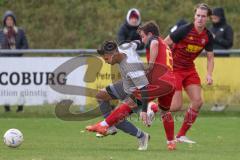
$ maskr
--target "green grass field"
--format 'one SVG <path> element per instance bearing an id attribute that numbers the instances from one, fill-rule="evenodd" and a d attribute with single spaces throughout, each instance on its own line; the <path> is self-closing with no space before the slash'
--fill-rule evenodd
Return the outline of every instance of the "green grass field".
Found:
<path id="1" fill-rule="evenodd" d="M 240 118 L 239 114 L 215 114 L 217 115 L 203 113 L 199 118 L 188 135 L 194 140 L 198 143 L 193 145 L 183 144 L 177 144 L 177 150 L 171 152 L 166 149 L 166 144 L 163 127 L 158 117 L 151 128 L 144 127 L 136 118 L 132 117 L 132 122 L 138 126 L 151 134 L 151 139 L 148 151 L 137 151 L 137 140 L 133 137 L 127 135 L 121 132 L 116 135 L 100 139 L 95 138 L 95 135 L 91 133 L 83 132 L 85 126 L 100 120 L 96 119 L 90 121 L 80 122 L 69 122 L 60 120 L 51 116 L 48 117 L 34 115 L 38 118 L 23 116 L 24 115 L 30 115 L 26 113 L 19 113 L 17 117 L 15 113 L 1 113 L 0 124 L 0 135 L 2 136 L 7 129 L 12 128 L 18 128 L 24 133 L 24 143 L 18 148 L 8 148 L 2 142 L 0 146 L 0 160 L 84 160 L 118 160 L 122 159 L 133 160 L 155 159 L 184 160 L 235 160 L 240 158 L 240 140 L 238 136 L 240 132 L 239 126 L 240 122 Z M 178 118 L 175 129 L 177 130 L 180 126 L 182 118 Z"/>

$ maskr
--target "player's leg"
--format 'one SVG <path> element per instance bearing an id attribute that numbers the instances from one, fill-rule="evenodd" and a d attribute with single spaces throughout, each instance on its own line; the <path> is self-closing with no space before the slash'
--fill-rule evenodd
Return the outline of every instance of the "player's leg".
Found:
<path id="1" fill-rule="evenodd" d="M 112 126 L 116 124 L 125 119 L 125 118 L 131 114 L 133 108 L 136 108 L 137 106 L 133 99 L 131 97 L 127 97 L 129 98 L 125 98 L 127 99 L 122 103 L 113 111 L 111 113 L 105 120 L 106 124 L 101 124 L 103 125 Z"/>
<path id="2" fill-rule="evenodd" d="M 181 110 L 183 105 L 183 98 L 182 91 L 180 90 L 176 90 L 173 96 L 170 109 L 171 112 L 176 112 Z"/>
<path id="3" fill-rule="evenodd" d="M 190 108 L 191 108 L 198 112 L 201 109 L 203 102 L 201 94 L 201 87 L 200 85 L 196 85 L 192 84 L 194 85 L 190 85 L 185 88 L 187 89 L 185 89 L 188 96 L 190 100 Z"/>
<path id="4" fill-rule="evenodd" d="M 114 99 L 118 99 L 120 100 L 126 98 L 127 94 L 125 93 L 123 89 L 122 82 L 120 81 L 117 82 L 108 86 L 104 89 L 102 89 L 96 96 L 97 101 L 98 99 L 100 109 L 103 114 L 104 118 L 105 118 L 110 114 L 113 109 L 110 104 L 110 100 Z"/>
<path id="5" fill-rule="evenodd" d="M 102 113 L 103 113 L 105 119 L 111 112 L 112 110 L 112 108 L 109 101 L 113 99 L 118 99 L 122 100 L 126 98 L 127 96 L 127 95 L 124 91 L 123 86 L 121 81 L 119 81 L 115 83 L 106 87 L 106 89 L 101 90 L 96 96 L 99 102 L 99 106 Z M 143 132 L 127 120 L 124 120 L 115 125 L 117 128 L 129 134 L 138 138 L 142 138 L 144 136 L 144 132 Z"/>
<path id="6" fill-rule="evenodd" d="M 186 91 L 190 99 L 190 105 L 185 115 L 185 117 L 182 126 L 177 135 L 177 139 L 178 138 L 180 142 L 182 138 L 183 143 L 184 142 L 190 143 L 194 143 L 194 141 L 188 140 L 189 139 L 185 136 L 187 132 L 191 127 L 192 125 L 195 121 L 198 115 L 198 113 L 203 103 L 201 96 L 201 87 L 198 85 L 194 85 L 194 84 L 186 87 Z M 185 139 L 187 140 L 184 140 Z"/>
<path id="7" fill-rule="evenodd" d="M 106 124 L 102 124 L 102 125 L 106 125 L 107 124 L 109 126 L 115 125 L 117 123 L 121 120 L 125 118 L 131 113 L 134 108 L 138 108 L 138 106 L 136 102 L 136 98 L 137 99 L 141 100 L 142 99 L 141 95 L 143 90 L 145 94 L 149 89 L 149 86 L 144 86 L 146 87 L 141 88 L 141 91 L 139 90 L 134 91 L 132 95 L 131 95 L 127 98 L 125 100 L 122 104 L 120 104 L 118 108 L 113 111 L 105 120 Z M 149 99 L 148 100 L 157 95 L 158 95 L 156 89 L 157 91 L 159 87 L 152 87 L 151 90 L 152 95 L 149 95 L 147 92 L 148 96 L 149 97 L 143 97 L 145 98 Z M 161 90 L 160 92 L 162 92 Z"/>
<path id="8" fill-rule="evenodd" d="M 168 150 L 175 150 L 176 148 L 176 143 L 174 137 L 174 120 L 172 116 L 171 112 L 163 110 L 161 110 L 161 117 L 165 131 L 166 136 L 167 140 L 167 146 Z"/>
<path id="9" fill-rule="evenodd" d="M 133 111 L 131 110 L 138 107 L 134 100 L 132 98 L 128 97 L 125 101 L 126 102 L 121 104 L 104 120 L 106 121 L 102 121 L 99 125 L 108 127 L 114 125 L 116 125 L 120 120 L 126 121 L 125 118 Z M 139 130 L 134 126 L 130 123 L 128 124 L 132 125 L 131 128 L 135 127 L 137 130 L 134 131 L 138 131 L 136 135 L 134 136 L 138 137 L 139 145 L 138 150 L 147 150 L 148 144 L 148 140 L 149 142 L 150 137 L 148 133 L 145 133 Z M 124 126 L 123 124 L 122 127 L 131 127 L 127 125 L 126 126 L 126 122 Z M 126 128 L 124 129 L 128 129 L 130 128 Z M 120 123 L 121 124 L 123 122 L 120 122 Z M 103 132 L 102 132 L 103 134 L 105 133 Z M 101 130 L 100 131 L 101 133 Z"/>
<path id="10" fill-rule="evenodd" d="M 112 110 L 112 108 L 110 104 L 110 100 L 112 100 L 113 99 L 111 95 L 107 92 L 105 88 L 103 89 L 102 89 L 96 94 L 96 98 L 99 104 L 100 111 L 101 111 L 105 119 L 108 116 Z"/>
<path id="11" fill-rule="evenodd" d="M 182 126 L 179 131 L 176 137 L 178 141 L 182 142 L 191 143 L 195 143 L 195 142 L 190 140 L 185 136 L 187 132 L 195 121 L 198 115 L 198 111 L 199 111 L 202 105 L 201 88 L 201 82 L 198 74 L 194 68 L 193 70 L 191 70 L 186 73 L 186 77 L 183 82 L 183 85 L 188 96 L 190 100 L 190 105 L 185 115 L 185 117 Z"/>
<path id="12" fill-rule="evenodd" d="M 93 125 L 85 127 L 87 128 L 85 129 L 91 132 L 97 132 L 104 135 L 107 135 L 107 132 L 110 127 L 117 124 L 118 123 L 122 120 L 124 120 L 132 111 L 132 109 L 137 107 L 137 106 L 133 100 L 130 97 L 126 99 L 125 103 L 120 104 L 116 109 L 111 112 L 111 113 L 105 120 Z M 148 146 L 148 142 L 150 138 L 150 137 L 147 133 L 143 133 L 142 137 L 137 139 L 139 140 L 139 146 L 138 150 L 146 150 Z"/>
<path id="13" fill-rule="evenodd" d="M 132 97 L 128 97 L 125 101 L 118 106 L 115 110 L 113 110 L 109 116 L 107 116 L 105 120 L 101 122 L 96 124 L 96 125 L 87 126 L 86 129 L 89 131 L 94 132 L 98 132 L 104 134 L 102 135 L 106 135 L 107 132 L 106 132 L 108 128 L 114 125 L 115 125 L 126 118 L 132 111 L 132 109 L 137 107 L 137 106 L 133 99 L 130 98 Z"/>
<path id="14" fill-rule="evenodd" d="M 103 113 L 105 119 L 109 115 L 113 109 L 111 106 L 109 101 L 113 99 L 125 99 L 127 95 L 124 91 L 122 85 L 122 81 L 121 83 L 120 81 L 116 83 L 106 87 L 106 89 L 102 90 L 97 94 L 96 98 L 97 98 L 99 102 L 99 106 L 102 113 Z M 143 136 L 143 132 L 134 126 L 133 124 L 126 120 L 124 120 L 114 126 L 118 127 L 117 128 L 133 136 L 137 136 L 135 137 L 140 138 Z"/>
<path id="15" fill-rule="evenodd" d="M 175 150 L 176 148 L 176 144 L 174 138 L 174 120 L 170 111 L 170 107 L 171 103 L 174 93 L 174 91 L 171 91 L 173 92 L 165 96 L 158 98 L 159 105 L 161 117 L 165 131 L 166 136 L 167 140 L 167 146 L 169 150 Z"/>
<path id="16" fill-rule="evenodd" d="M 183 101 L 182 88 L 183 88 L 182 85 L 185 74 L 178 71 L 176 71 L 174 72 L 175 78 L 175 92 L 172 99 L 170 110 L 172 112 L 176 112 L 181 110 L 183 105 Z"/>
<path id="17" fill-rule="evenodd" d="M 166 77 L 165 81 L 159 80 L 160 81 L 155 81 L 149 85 L 147 86 L 148 92 L 148 98 L 151 99 L 155 97 L 159 98 L 158 99 L 158 105 L 161 111 L 161 116 L 167 140 L 168 149 L 170 150 L 174 150 L 176 147 L 175 141 L 174 138 L 174 121 L 170 111 L 170 108 L 173 96 L 175 92 L 175 86 L 173 82 L 172 81 L 168 81 Z M 172 79 L 172 77 L 167 78 L 170 79 Z"/>
<path id="18" fill-rule="evenodd" d="M 101 89 L 96 95 L 96 98 L 99 104 L 100 111 L 102 112 L 104 118 L 106 118 L 111 112 L 113 108 L 112 107 L 110 103 L 111 100 L 114 99 L 115 99 L 115 97 L 107 92 L 106 88 L 103 88 L 105 89 Z M 108 131 L 108 135 L 113 135 L 117 133 L 117 128 L 114 126 L 112 126 Z M 102 137 L 105 135 L 97 134 L 95 135 L 98 137 Z"/>

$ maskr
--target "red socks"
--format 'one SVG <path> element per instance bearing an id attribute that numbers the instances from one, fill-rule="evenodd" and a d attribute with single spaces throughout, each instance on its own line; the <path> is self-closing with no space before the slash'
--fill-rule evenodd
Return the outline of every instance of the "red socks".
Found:
<path id="1" fill-rule="evenodd" d="M 105 120 L 109 126 L 112 126 L 119 122 L 121 120 L 128 116 L 131 112 L 132 111 L 130 107 L 126 104 L 122 103 L 124 104 L 120 104 L 120 106 L 112 112 L 111 113 Z"/>
<path id="2" fill-rule="evenodd" d="M 171 114 L 171 112 L 168 112 L 162 116 L 162 119 L 165 130 L 165 133 L 168 141 L 170 141 L 174 140 L 174 122 L 173 118 Z"/>
<path id="3" fill-rule="evenodd" d="M 192 125 L 195 121 L 198 115 L 198 112 L 191 108 L 189 108 L 185 115 L 184 121 L 180 130 L 178 134 L 177 133 L 177 138 L 179 138 L 181 136 L 185 136 L 186 132 L 190 129 Z"/>

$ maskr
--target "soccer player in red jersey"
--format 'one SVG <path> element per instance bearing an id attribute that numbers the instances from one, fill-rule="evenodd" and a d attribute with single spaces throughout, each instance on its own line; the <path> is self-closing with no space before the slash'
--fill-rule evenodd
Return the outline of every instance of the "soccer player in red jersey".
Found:
<path id="1" fill-rule="evenodd" d="M 207 30 L 206 25 L 208 19 L 211 14 L 211 10 L 207 4 L 202 3 L 197 5 L 195 9 L 194 22 L 189 24 L 184 25 L 180 27 L 174 32 L 169 35 L 165 38 L 165 42 L 172 47 L 173 57 L 173 68 L 176 79 L 176 90 L 172 102 L 171 107 L 171 111 L 178 111 L 182 108 L 183 102 L 182 92 L 182 88 L 184 88 L 190 100 L 190 105 L 185 115 L 184 121 L 180 130 L 176 136 L 176 140 L 180 142 L 195 143 L 195 142 L 190 140 L 185 136 L 187 131 L 189 130 L 196 119 L 203 102 L 201 95 L 201 82 L 198 74 L 195 68 L 194 61 L 197 56 L 205 49 L 207 53 L 207 72 L 206 81 L 209 86 L 213 83 L 212 74 L 214 66 L 213 40 L 213 38 L 209 30 Z"/>
<path id="2" fill-rule="evenodd" d="M 138 31 L 141 37 L 142 41 L 145 45 L 146 49 L 146 54 L 148 65 L 147 71 L 148 75 L 147 74 L 150 84 L 154 83 L 155 79 L 160 79 L 162 82 L 159 83 L 163 83 L 165 82 L 171 84 L 174 88 L 171 92 L 164 95 L 159 95 L 158 100 L 158 107 L 160 108 L 161 112 L 161 116 L 165 130 L 165 131 L 167 139 L 168 150 L 172 150 L 176 148 L 176 145 L 174 139 L 174 121 L 171 114 L 170 109 L 172 99 L 175 89 L 175 79 L 173 72 L 173 68 L 172 64 L 173 64 L 172 54 L 170 49 L 166 43 L 160 38 L 159 29 L 158 25 L 154 22 L 153 21 L 149 21 L 139 27 Z M 163 68 L 158 67 L 160 66 L 164 66 L 166 68 L 165 72 L 161 77 L 161 72 L 163 72 Z M 145 112 L 141 113 L 145 114 Z"/>

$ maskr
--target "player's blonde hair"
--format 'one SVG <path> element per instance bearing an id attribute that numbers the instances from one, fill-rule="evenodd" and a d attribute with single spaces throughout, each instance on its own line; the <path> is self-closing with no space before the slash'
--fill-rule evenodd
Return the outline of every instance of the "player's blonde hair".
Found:
<path id="1" fill-rule="evenodd" d="M 210 16 L 212 15 L 212 9 L 205 3 L 200 3 L 196 5 L 194 9 L 195 14 L 197 9 L 207 10 L 207 15 Z"/>

